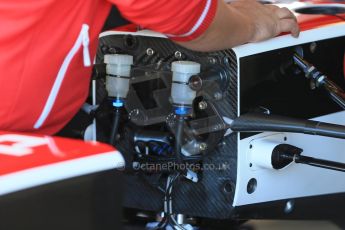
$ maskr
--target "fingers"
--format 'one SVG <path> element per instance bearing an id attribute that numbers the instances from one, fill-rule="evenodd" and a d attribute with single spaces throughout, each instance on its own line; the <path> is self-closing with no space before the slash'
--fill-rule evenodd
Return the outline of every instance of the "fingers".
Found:
<path id="1" fill-rule="evenodd" d="M 276 11 L 277 16 L 281 19 L 280 22 L 280 24 L 282 32 L 291 32 L 292 36 L 294 37 L 298 37 L 300 32 L 300 29 L 297 20 L 296 16 L 288 9 L 286 8 L 281 8 Z"/>
<path id="2" fill-rule="evenodd" d="M 291 32 L 292 36 L 294 37 L 298 37 L 300 32 L 300 31 L 296 16 L 288 9 L 284 7 L 285 8 L 281 8 L 273 5 L 270 5 L 269 7 L 275 14 L 279 19 L 279 32 Z"/>
<path id="3" fill-rule="evenodd" d="M 279 22 L 279 28 L 280 32 L 291 32 L 292 36 L 297 38 L 299 35 L 300 31 L 299 27 L 297 23 L 294 19 L 281 19 Z"/>
<path id="4" fill-rule="evenodd" d="M 294 14 L 288 9 L 284 7 L 285 8 L 280 8 L 275 11 L 277 12 L 275 12 L 277 16 L 281 19 L 294 19 L 296 22 L 297 20 Z"/>
<path id="5" fill-rule="evenodd" d="M 266 7 L 270 9 L 278 18 L 283 19 L 288 18 L 292 18 L 297 20 L 295 16 L 289 9 L 285 7 L 281 8 L 275 5 L 266 5 Z"/>

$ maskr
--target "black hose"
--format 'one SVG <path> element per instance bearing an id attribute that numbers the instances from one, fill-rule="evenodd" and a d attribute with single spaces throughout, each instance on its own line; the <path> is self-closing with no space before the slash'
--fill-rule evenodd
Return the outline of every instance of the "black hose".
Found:
<path id="1" fill-rule="evenodd" d="M 115 111 L 113 120 L 113 124 L 112 126 L 110 138 L 109 140 L 109 144 L 114 145 L 115 145 L 116 140 L 116 136 L 118 132 L 119 125 L 121 114 L 121 112 L 119 108 L 116 108 Z"/>
<path id="2" fill-rule="evenodd" d="M 284 132 L 301 133 L 313 135 L 317 135 L 338 138 L 345 139 L 345 126 L 327 123 L 315 121 L 299 119 L 285 117 L 281 116 L 273 115 L 269 115 L 258 113 L 251 113 L 242 115 L 234 120 L 230 126 L 231 130 L 235 132 Z"/>
<path id="3" fill-rule="evenodd" d="M 182 163 L 182 158 L 181 151 L 183 138 L 184 122 L 184 117 L 182 116 L 178 116 L 177 119 L 176 129 L 175 138 L 175 154 L 177 162 L 178 163 Z"/>

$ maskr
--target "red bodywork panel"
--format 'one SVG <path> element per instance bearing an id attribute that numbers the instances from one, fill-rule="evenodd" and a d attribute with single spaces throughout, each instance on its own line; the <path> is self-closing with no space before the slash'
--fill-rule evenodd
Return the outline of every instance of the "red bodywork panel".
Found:
<path id="1" fill-rule="evenodd" d="M 56 137 L 5 132 L 0 132 L 0 196 L 19 191 L 59 181 L 109 170 L 123 168 L 125 164 L 122 155 L 111 146 L 96 142 L 84 142 L 80 140 L 76 140 Z"/>
<path id="2" fill-rule="evenodd" d="M 338 17 L 330 15 L 300 15 L 299 17 L 298 15 L 299 26 L 300 24 L 301 31 L 306 31 L 311 29 L 315 29 L 320 27 L 330 25 L 330 24 L 342 22 L 342 20 Z M 338 15 L 344 17 L 345 17 L 345 14 L 341 14 L 343 15 Z"/>
<path id="3" fill-rule="evenodd" d="M 56 137 L 32 135 L 33 136 L 4 132 L 0 132 L 0 176 L 24 170 L 66 161 L 73 160 L 110 152 L 114 152 L 114 154 L 118 154 L 114 148 L 110 146 L 96 142 L 85 142 L 77 140 Z"/>

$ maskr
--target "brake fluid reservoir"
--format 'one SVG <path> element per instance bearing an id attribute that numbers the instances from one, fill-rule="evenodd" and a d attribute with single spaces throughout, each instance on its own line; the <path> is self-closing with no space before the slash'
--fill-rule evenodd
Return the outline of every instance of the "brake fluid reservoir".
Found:
<path id="1" fill-rule="evenodd" d="M 190 113 L 192 107 L 193 101 L 196 96 L 196 91 L 190 88 L 189 83 L 189 79 L 193 76 L 199 74 L 201 67 L 199 63 L 188 61 L 177 61 L 172 63 L 172 70 L 173 74 L 172 83 L 171 95 L 173 103 L 175 108 L 175 112 L 178 114 L 183 115 Z"/>
<path id="2" fill-rule="evenodd" d="M 131 66 L 133 63 L 133 56 L 120 54 L 109 54 L 104 56 L 104 63 L 108 65 L 106 65 L 106 88 L 108 92 L 109 97 L 118 99 L 122 99 L 126 98 L 129 90 L 130 82 L 130 76 Z"/>

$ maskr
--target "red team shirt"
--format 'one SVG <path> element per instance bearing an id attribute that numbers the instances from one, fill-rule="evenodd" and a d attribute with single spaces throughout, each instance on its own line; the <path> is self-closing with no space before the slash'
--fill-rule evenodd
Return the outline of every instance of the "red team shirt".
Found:
<path id="1" fill-rule="evenodd" d="M 76 113 L 84 102 L 88 94 L 88 90 L 91 73 L 91 63 L 96 53 L 98 36 L 109 12 L 112 4 L 116 5 L 124 17 L 138 25 L 165 34 L 173 40 L 184 41 L 195 39 L 203 33 L 211 23 L 215 15 L 217 0 L 211 0 L 102 0 L 1 0 L 0 5 L 0 130 L 31 132 L 53 134 L 60 130 Z"/>

